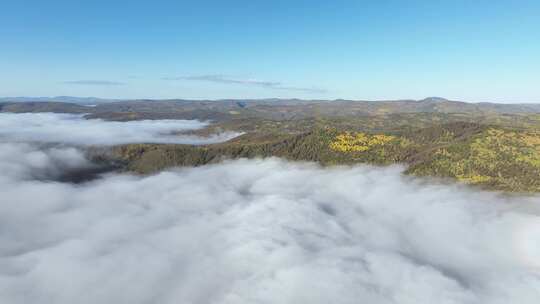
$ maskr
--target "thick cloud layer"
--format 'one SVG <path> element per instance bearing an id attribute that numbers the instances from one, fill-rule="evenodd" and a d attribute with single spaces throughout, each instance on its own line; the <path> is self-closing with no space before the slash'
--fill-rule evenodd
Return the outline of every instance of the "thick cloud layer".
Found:
<path id="1" fill-rule="evenodd" d="M 0 142 L 0 173 L 1 171 L 0 181 L 11 181 L 39 179 L 53 179 L 61 175 L 66 171 L 90 168 L 95 166 L 86 159 L 82 151 L 75 148 L 56 145 L 49 146 L 47 145 L 39 145 L 24 143 L 4 143 Z"/>
<path id="2" fill-rule="evenodd" d="M 80 115 L 72 114 L 40 113 L 26 113 L 22 114 L 0 113 L 0 140 L 4 141 L 35 142 L 54 142 L 79 145 L 107 145 L 131 143 L 166 143 L 189 144 L 205 144 L 225 141 L 236 137 L 240 133 L 228 132 L 205 137 L 175 134 L 179 132 L 200 129 L 205 127 L 207 123 L 194 120 L 152 120 L 121 122 L 105 121 L 97 119 L 87 120 Z"/>
<path id="3" fill-rule="evenodd" d="M 31 174 L 63 166 L 58 158 L 72 164 L 86 162 L 67 148 L 43 149 L 21 144 L 1 148 L 0 181 L 0 303 L 332 303 L 537 303 L 540 298 L 540 222 L 537 198 L 506 198 L 493 193 L 475 192 L 460 186 L 434 185 L 402 177 L 400 168 L 345 167 L 324 169 L 311 164 L 290 163 L 279 160 L 242 160 L 204 167 L 174 170 L 147 177 L 113 175 L 82 185 L 36 181 Z"/>

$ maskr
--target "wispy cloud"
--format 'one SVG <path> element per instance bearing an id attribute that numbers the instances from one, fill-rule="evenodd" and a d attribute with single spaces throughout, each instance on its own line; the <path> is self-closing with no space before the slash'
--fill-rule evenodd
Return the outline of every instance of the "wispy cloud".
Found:
<path id="1" fill-rule="evenodd" d="M 204 81 L 220 83 L 233 84 L 238 84 L 253 85 L 267 87 L 272 87 L 281 85 L 281 83 L 279 82 L 264 81 L 253 79 L 242 79 L 221 75 L 202 75 L 198 76 L 174 77 L 167 77 L 162 79 L 167 80 L 185 80 Z"/>
<path id="2" fill-rule="evenodd" d="M 75 80 L 71 81 L 66 81 L 62 82 L 65 84 L 76 85 L 85 85 L 104 86 L 112 86 L 125 85 L 126 83 L 116 81 L 102 80 Z"/>
<path id="3" fill-rule="evenodd" d="M 199 81 L 203 81 L 226 84 L 233 84 L 255 86 L 278 90 L 282 90 L 297 91 L 313 93 L 325 93 L 326 90 L 318 88 L 297 87 L 284 85 L 283 83 L 279 82 L 261 80 L 257 79 L 247 78 L 238 78 L 225 75 L 216 74 L 212 75 L 185 76 L 179 77 L 165 77 L 161 80 L 178 80 Z"/>
<path id="4" fill-rule="evenodd" d="M 315 88 L 296 87 L 288 86 L 276 86 L 278 87 L 273 87 L 273 89 L 285 90 L 292 91 L 306 92 L 313 93 L 327 93 L 327 89 Z"/>

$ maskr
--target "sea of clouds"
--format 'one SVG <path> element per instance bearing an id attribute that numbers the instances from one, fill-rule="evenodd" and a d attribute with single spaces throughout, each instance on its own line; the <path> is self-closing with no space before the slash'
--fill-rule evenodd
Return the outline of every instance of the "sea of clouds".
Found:
<path id="1" fill-rule="evenodd" d="M 99 119 L 83 119 L 84 115 L 76 114 L 41 113 L 25 113 L 21 114 L 7 113 L 0 113 L 0 141 L 36 142 L 53 142 L 78 145 L 110 145 L 132 143 L 163 143 L 186 144 L 207 144 L 227 141 L 241 134 L 236 132 L 225 132 L 205 137 L 183 134 L 177 134 L 180 132 L 197 130 L 206 127 L 209 123 L 196 120 L 146 120 L 122 122 L 106 121 Z"/>
<path id="2" fill-rule="evenodd" d="M 0 149 L 0 303 L 268 303 L 505 303 L 536 304 L 540 298 L 540 201 L 538 197 L 512 196 L 480 191 L 463 186 L 429 182 L 403 176 L 400 166 L 381 168 L 365 166 L 323 168 L 311 163 L 293 163 L 277 159 L 231 161 L 197 168 L 178 168 L 150 176 L 108 174 L 97 180 L 78 185 L 40 180 L 39 176 L 59 174 L 66 168 L 90 165 L 80 150 L 69 147 L 10 142 L 5 139 Z"/>

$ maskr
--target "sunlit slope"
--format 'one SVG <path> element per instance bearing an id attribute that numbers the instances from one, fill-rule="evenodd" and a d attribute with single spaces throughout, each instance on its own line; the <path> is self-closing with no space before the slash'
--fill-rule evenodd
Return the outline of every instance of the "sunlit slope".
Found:
<path id="1" fill-rule="evenodd" d="M 361 163 L 384 165 L 399 163 L 408 165 L 407 174 L 448 178 L 493 189 L 522 192 L 540 192 L 540 133 L 531 129 L 515 129 L 461 122 L 437 125 L 426 128 L 387 132 L 354 131 L 332 127 L 318 126 L 307 132 L 299 134 L 257 133 L 250 133 L 225 143 L 204 146 L 143 144 L 118 146 L 114 148 L 113 154 L 125 163 L 128 170 L 143 173 L 149 173 L 173 166 L 195 166 L 218 162 L 227 159 L 265 157 L 278 157 L 299 161 L 314 161 L 324 165 L 347 165 Z"/>
<path id="2" fill-rule="evenodd" d="M 439 148 L 430 153 L 427 159 L 412 166 L 408 169 L 408 173 L 418 175 L 452 177 L 464 182 L 483 185 L 509 191 L 526 191 L 535 192 L 540 191 L 540 133 L 536 131 L 517 131 L 491 127 L 478 134 L 469 138 L 464 142 L 453 143 Z"/>

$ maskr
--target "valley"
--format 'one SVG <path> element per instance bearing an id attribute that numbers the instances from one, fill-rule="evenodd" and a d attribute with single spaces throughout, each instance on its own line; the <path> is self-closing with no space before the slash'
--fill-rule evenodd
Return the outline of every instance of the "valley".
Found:
<path id="1" fill-rule="evenodd" d="M 57 102 L 4 103 L 1 108 L 3 112 L 40 112 L 85 113 L 85 119 L 101 119 L 111 121 L 125 121 L 193 119 L 212 122 L 204 128 L 182 131 L 182 135 L 206 137 L 227 132 L 237 132 L 241 135 L 224 142 L 197 145 L 157 143 L 120 144 L 104 149 L 97 146 L 86 150 L 89 157 L 99 164 L 114 164 L 113 168 L 144 174 L 151 174 L 167 168 L 182 166 L 198 166 L 241 158 L 260 158 L 277 157 L 293 161 L 316 162 L 323 166 L 364 164 L 378 165 L 402 164 L 406 166 L 405 174 L 435 177 L 474 185 L 487 189 L 511 192 L 540 192 L 540 114 L 537 105 L 525 105 L 475 104 L 445 100 L 440 98 L 429 98 L 421 101 L 383 101 L 379 102 L 345 101 L 261 100 L 179 101 L 119 101 L 99 104 L 93 107 Z"/>

